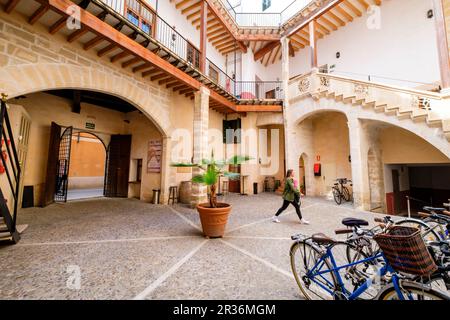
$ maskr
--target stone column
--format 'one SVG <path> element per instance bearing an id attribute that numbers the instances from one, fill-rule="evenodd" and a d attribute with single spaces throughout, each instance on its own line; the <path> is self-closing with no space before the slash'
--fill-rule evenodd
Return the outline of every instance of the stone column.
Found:
<path id="1" fill-rule="evenodd" d="M 364 201 L 364 172 L 368 173 L 367 172 L 367 161 L 365 164 L 363 161 L 361 146 L 362 142 L 362 129 L 360 121 L 357 117 L 348 119 L 349 136 L 350 147 L 351 167 L 353 187 L 354 207 L 359 209 L 363 209 Z"/>
<path id="2" fill-rule="evenodd" d="M 298 167 L 290 157 L 293 156 L 292 152 L 293 148 L 292 143 L 292 130 L 293 130 L 289 115 L 290 112 L 289 101 L 289 43 L 290 39 L 286 37 L 281 38 L 282 60 L 282 88 L 284 96 L 283 105 L 283 115 L 284 129 L 285 151 L 286 170 L 292 168 Z"/>
<path id="3" fill-rule="evenodd" d="M 209 117 L 209 99 L 210 91 L 203 86 L 199 91 L 195 93 L 194 106 L 193 138 L 193 163 L 200 163 L 202 159 L 210 157 L 207 153 L 208 149 L 208 139 Z M 207 187 L 203 185 L 192 183 L 192 192 L 191 205 L 194 206 L 200 203 L 207 201 Z M 193 176 L 202 173 L 202 170 L 193 167 Z"/>
<path id="4" fill-rule="evenodd" d="M 169 194 L 169 187 L 175 184 L 175 175 L 176 169 L 171 166 L 171 137 L 167 136 L 163 138 L 162 151 L 161 170 L 161 187 L 160 204 L 166 204 L 168 200 Z"/>

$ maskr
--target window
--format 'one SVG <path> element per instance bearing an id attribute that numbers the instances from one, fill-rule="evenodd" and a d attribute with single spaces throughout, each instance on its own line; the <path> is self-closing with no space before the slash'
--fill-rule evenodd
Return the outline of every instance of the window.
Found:
<path id="1" fill-rule="evenodd" d="M 137 182 L 141 182 L 142 176 L 142 166 L 143 160 L 141 159 L 137 159 L 136 170 L 136 180 Z"/>
<path id="2" fill-rule="evenodd" d="M 156 19 L 156 14 L 146 5 L 140 1 L 136 0 L 127 0 L 125 8 L 125 15 L 128 20 L 149 35 L 154 36 L 154 32 Z"/>
<path id="3" fill-rule="evenodd" d="M 200 54 L 198 49 L 194 47 L 191 43 L 188 42 L 187 49 L 187 61 L 191 63 L 195 68 L 199 68 L 200 58 Z"/>
<path id="4" fill-rule="evenodd" d="M 209 76 L 215 83 L 219 83 L 219 73 L 214 67 L 210 65 L 209 68 Z"/>
<path id="5" fill-rule="evenodd" d="M 265 93 L 265 98 L 268 99 L 274 99 L 276 98 L 275 89 L 268 91 Z"/>
<path id="6" fill-rule="evenodd" d="M 271 0 L 262 0 L 262 11 L 264 11 L 270 7 L 271 5 Z"/>
<path id="7" fill-rule="evenodd" d="M 223 120 L 223 143 L 228 144 L 237 144 L 241 143 L 241 119 L 237 119 L 235 120 Z"/>

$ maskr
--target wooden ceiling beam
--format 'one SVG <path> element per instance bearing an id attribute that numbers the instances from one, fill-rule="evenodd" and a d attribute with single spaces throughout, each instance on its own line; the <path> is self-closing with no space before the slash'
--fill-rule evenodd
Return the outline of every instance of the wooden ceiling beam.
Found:
<path id="1" fill-rule="evenodd" d="M 49 6 L 45 4 L 42 4 L 32 15 L 28 20 L 28 22 L 32 25 L 38 21 L 49 9 Z"/>
<path id="2" fill-rule="evenodd" d="M 272 50 L 277 47 L 280 43 L 279 41 L 274 41 L 269 43 L 254 53 L 254 60 L 256 61 L 263 57 L 264 55 Z"/>
<path id="3" fill-rule="evenodd" d="M 343 16 L 349 21 L 352 22 L 354 19 L 352 15 L 351 15 L 344 9 L 340 6 L 336 6 L 336 11 L 340 13 Z"/>
<path id="4" fill-rule="evenodd" d="M 288 37 L 302 29 L 310 23 L 311 21 L 316 20 L 330 10 L 344 1 L 345 0 L 323 0 L 323 4 L 310 12 L 306 16 L 302 18 L 294 25 L 286 30 L 283 35 Z"/>
<path id="5" fill-rule="evenodd" d="M 183 9 L 182 10 L 181 12 L 183 15 L 192 10 L 196 8 L 200 7 L 201 4 L 203 0 L 199 0 L 201 1 L 196 2 L 189 6 Z"/>
<path id="6" fill-rule="evenodd" d="M 11 0 L 5 5 L 4 10 L 5 12 L 9 14 L 10 13 L 13 11 L 20 1 L 21 0 Z"/>
<path id="7" fill-rule="evenodd" d="M 357 7 L 347 0 L 346 0 L 342 3 L 345 5 L 357 16 L 360 17 L 362 16 L 362 11 L 359 9 Z"/>
<path id="8" fill-rule="evenodd" d="M 137 63 L 141 61 L 142 61 L 140 57 L 136 57 L 132 58 L 122 63 L 122 67 L 125 68 L 132 65 Z"/>

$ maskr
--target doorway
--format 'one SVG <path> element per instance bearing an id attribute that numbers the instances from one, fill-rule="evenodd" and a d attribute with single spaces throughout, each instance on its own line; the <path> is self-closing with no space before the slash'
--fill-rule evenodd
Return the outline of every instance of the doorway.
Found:
<path id="1" fill-rule="evenodd" d="M 67 200 L 85 199 L 89 198 L 102 197 L 104 193 L 105 165 L 106 161 L 106 148 L 102 140 L 95 135 L 91 133 L 80 131 L 72 132 L 68 178 L 68 183 Z"/>
<path id="2" fill-rule="evenodd" d="M 240 179 L 237 180 L 233 179 L 229 179 L 229 192 L 236 193 L 240 193 Z M 233 173 L 239 173 L 240 175 L 241 170 L 241 166 L 239 165 L 234 165 L 230 164 L 229 167 L 229 171 Z"/>
<path id="3" fill-rule="evenodd" d="M 306 194 L 306 175 L 305 162 L 304 155 L 302 155 L 299 160 L 299 174 L 300 190 L 305 196 Z"/>

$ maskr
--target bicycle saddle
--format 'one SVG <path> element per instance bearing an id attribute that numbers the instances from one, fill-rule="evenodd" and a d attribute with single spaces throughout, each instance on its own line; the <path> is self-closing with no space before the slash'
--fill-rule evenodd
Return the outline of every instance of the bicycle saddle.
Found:
<path id="1" fill-rule="evenodd" d="M 361 226 L 367 226 L 369 225 L 368 221 L 361 219 L 355 218 L 351 218 L 345 218 L 342 220 L 342 224 L 348 227 Z"/>
<path id="2" fill-rule="evenodd" d="M 423 210 L 430 212 L 434 212 L 438 214 L 440 214 L 445 211 L 447 210 L 444 208 L 437 208 L 428 206 L 424 206 L 426 207 L 423 207 Z"/>
<path id="3" fill-rule="evenodd" d="M 313 234 L 311 238 L 313 241 L 319 244 L 328 245 L 326 244 L 331 244 L 336 242 L 337 241 L 329 237 L 322 233 L 315 233 L 317 234 Z"/>

